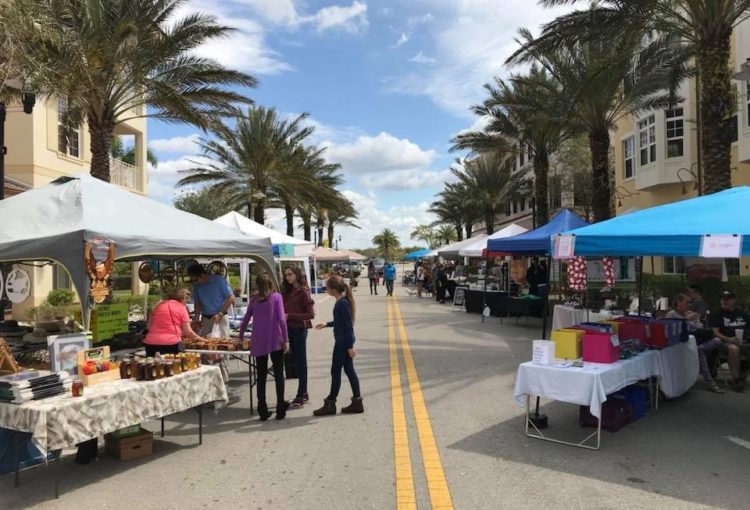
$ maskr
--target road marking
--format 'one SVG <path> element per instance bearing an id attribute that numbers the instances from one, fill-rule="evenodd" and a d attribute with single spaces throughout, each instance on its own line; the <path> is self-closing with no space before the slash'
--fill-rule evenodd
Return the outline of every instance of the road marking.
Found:
<path id="1" fill-rule="evenodd" d="M 739 438 L 732 436 L 724 436 L 724 438 L 734 443 L 747 449 L 750 449 L 750 441 L 749 441 Z"/>
<path id="2" fill-rule="evenodd" d="M 431 424 L 414 361 L 410 349 L 408 337 L 401 313 L 397 298 L 393 296 L 392 300 L 397 322 L 409 385 L 412 404 L 414 413 L 431 504 L 432 510 L 444 510 L 453 509 L 452 499 Z"/>
<path id="3" fill-rule="evenodd" d="M 393 430 L 397 506 L 398 510 L 409 510 L 417 508 L 413 476 L 413 469 L 410 454 L 407 425 L 399 365 L 396 339 L 394 329 L 392 304 L 389 299 L 387 303 L 388 321 L 388 339 L 390 358 L 390 371 L 392 402 Z"/>

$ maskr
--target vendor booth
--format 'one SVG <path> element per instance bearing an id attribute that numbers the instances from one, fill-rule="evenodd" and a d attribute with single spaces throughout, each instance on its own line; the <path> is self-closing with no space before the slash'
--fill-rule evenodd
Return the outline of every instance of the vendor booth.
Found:
<path id="1" fill-rule="evenodd" d="M 0 202 L 0 217 L 13 220 L 3 222 L 0 228 L 0 262 L 51 261 L 60 263 L 67 270 L 78 293 L 83 310 L 84 326 L 88 325 L 90 302 L 90 271 L 86 261 L 86 244 L 101 240 L 110 245 L 115 261 L 136 261 L 152 258 L 166 260 L 190 257 L 247 257 L 262 265 L 273 274 L 273 257 L 270 239 L 248 236 L 214 222 L 124 190 L 85 174 L 60 178 L 45 186 L 28 191 Z"/>
<path id="2" fill-rule="evenodd" d="M 350 256 L 344 253 L 328 248 L 319 245 L 314 251 L 312 255 L 314 271 L 314 283 L 313 292 L 318 293 L 324 293 L 325 282 L 319 277 L 319 264 L 327 264 L 344 263 L 350 261 Z"/>
<path id="3" fill-rule="evenodd" d="M 420 249 L 422 250 L 417 250 L 405 255 L 403 259 L 405 261 L 415 261 L 428 256 L 432 250 L 428 249 Z"/>

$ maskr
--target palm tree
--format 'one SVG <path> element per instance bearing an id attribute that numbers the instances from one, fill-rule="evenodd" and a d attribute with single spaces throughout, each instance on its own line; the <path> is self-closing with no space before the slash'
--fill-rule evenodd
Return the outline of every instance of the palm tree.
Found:
<path id="1" fill-rule="evenodd" d="M 495 84 L 485 84 L 489 97 L 483 103 L 472 108 L 475 114 L 489 118 L 489 122 L 484 131 L 463 133 L 454 138 L 452 150 L 470 150 L 476 153 L 491 151 L 498 151 L 506 153 L 517 150 L 515 145 L 511 150 L 510 140 L 519 141 L 522 152 L 528 152 L 533 159 L 534 177 L 534 194 L 536 209 L 537 225 L 544 225 L 548 220 L 548 177 L 550 164 L 549 157 L 555 152 L 567 135 L 565 120 L 556 111 L 560 103 L 560 84 L 543 69 L 534 64 L 527 75 L 511 75 L 508 82 L 499 78 L 495 78 Z"/>
<path id="2" fill-rule="evenodd" d="M 610 145 L 610 132 L 614 130 L 619 119 L 638 112 L 666 108 L 674 104 L 678 99 L 671 92 L 688 71 L 681 64 L 684 56 L 667 40 L 658 39 L 643 47 L 641 38 L 627 31 L 609 35 L 607 39 L 589 38 L 559 45 L 549 49 L 547 42 L 535 40 L 527 29 L 520 30 L 522 47 L 508 61 L 514 63 L 536 63 L 545 69 L 562 87 L 561 96 L 567 99 L 567 105 L 562 108 L 560 102 L 552 102 L 550 114 L 565 118 L 571 133 L 587 133 L 592 159 L 593 212 L 595 221 L 607 220 L 612 214 L 609 159 Z"/>
<path id="3" fill-rule="evenodd" d="M 388 260 L 389 258 L 390 249 L 394 249 L 400 247 L 400 242 L 397 235 L 392 230 L 385 228 L 380 233 L 373 237 L 372 242 L 384 255 L 384 259 Z"/>
<path id="4" fill-rule="evenodd" d="M 470 192 L 464 184 L 460 183 L 447 183 L 442 192 L 438 193 L 438 199 L 433 202 L 427 211 L 435 214 L 439 219 L 432 224 L 433 228 L 445 223 L 452 225 L 456 231 L 456 237 L 458 241 L 464 240 L 464 232 L 466 238 L 471 237 L 474 223 L 479 219 L 476 208 L 472 205 Z"/>
<path id="5" fill-rule="evenodd" d="M 110 149 L 110 155 L 114 158 L 118 159 L 130 165 L 136 165 L 135 156 L 135 147 L 131 146 L 125 149 L 121 136 L 113 136 L 112 143 Z M 154 168 L 158 166 L 158 158 L 151 148 L 147 148 L 146 153 L 147 162 L 151 164 Z"/>
<path id="6" fill-rule="evenodd" d="M 556 45 L 579 40 L 582 34 L 594 32 L 595 37 L 607 36 L 625 29 L 642 36 L 655 32 L 678 42 L 686 55 L 694 57 L 699 89 L 699 112 L 701 121 L 698 125 L 706 192 L 711 193 L 731 187 L 731 143 L 735 135 L 732 117 L 736 107 L 731 77 L 730 60 L 731 37 L 735 26 L 750 16 L 750 0 L 601 0 L 592 11 L 577 11 L 561 17 L 545 26 L 541 39 Z M 579 0 L 543 0 L 543 5 L 550 6 L 575 3 Z M 618 48 L 621 52 L 630 48 Z"/>
<path id="7" fill-rule="evenodd" d="M 313 128 L 302 126 L 308 114 L 303 114 L 291 120 L 281 120 L 274 109 L 260 106 L 249 108 L 247 116 L 237 117 L 234 128 L 222 127 L 214 130 L 215 139 L 202 138 L 198 143 L 209 162 L 181 172 L 186 175 L 178 182 L 178 186 L 197 185 L 208 185 L 236 209 L 254 202 L 254 221 L 264 224 L 266 203 L 277 201 L 291 190 L 299 190 L 316 185 L 315 175 L 301 171 L 294 165 L 295 157 L 294 151 L 312 132 Z M 260 192 L 265 198 L 252 198 Z"/>
<path id="8" fill-rule="evenodd" d="M 431 250 L 438 246 L 438 239 L 436 229 L 429 225 L 422 224 L 413 229 L 410 235 L 410 239 L 424 241 Z M 451 225 L 446 225 L 451 231 L 455 236 L 455 231 Z"/>
<path id="9" fill-rule="evenodd" d="M 196 13 L 175 19 L 176 10 L 185 4 L 186 0 L 63 0 L 51 1 L 6 0 L 10 7 L 3 10 L 0 25 L 12 32 L 11 36 L 25 59 L 23 76 L 34 89 L 66 99 L 65 123 L 70 129 L 79 126 L 85 119 L 91 138 L 91 175 L 106 181 L 110 180 L 110 147 L 116 126 L 131 119 L 143 117 L 193 124 L 205 130 L 220 117 L 237 113 L 236 104 L 251 102 L 245 95 L 229 90 L 227 86 L 254 87 L 257 81 L 247 74 L 227 69 L 214 60 L 195 56 L 193 51 L 204 43 L 230 35 L 231 29 L 218 23 L 215 17 Z"/>
<path id="10" fill-rule="evenodd" d="M 343 199 L 336 202 L 334 206 L 328 209 L 327 220 L 327 236 L 330 247 L 334 247 L 335 229 L 336 226 L 347 226 L 360 229 L 356 222 L 358 215 L 351 201 L 343 197 Z"/>
<path id="11" fill-rule="evenodd" d="M 446 224 L 441 224 L 437 229 L 435 233 L 436 240 L 437 238 L 441 244 L 446 245 L 456 241 L 457 239 L 456 232 L 454 228 L 450 225 Z"/>
<path id="12" fill-rule="evenodd" d="M 505 209 L 506 201 L 511 193 L 520 185 L 520 178 L 512 175 L 512 163 L 510 157 L 496 153 L 487 153 L 469 161 L 464 161 L 460 167 L 454 167 L 450 170 L 468 192 L 471 205 L 477 210 L 485 224 L 487 234 L 493 234 L 497 215 Z"/>

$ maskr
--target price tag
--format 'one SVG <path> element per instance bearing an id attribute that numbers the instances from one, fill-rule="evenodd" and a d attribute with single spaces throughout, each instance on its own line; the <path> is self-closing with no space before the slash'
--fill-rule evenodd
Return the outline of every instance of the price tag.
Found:
<path id="1" fill-rule="evenodd" d="M 700 256 L 707 258 L 740 258 L 742 251 L 742 236 L 738 235 L 707 235 L 702 237 Z"/>
<path id="2" fill-rule="evenodd" d="M 620 345 L 619 336 L 616 334 L 610 336 L 610 340 L 613 347 L 617 347 Z"/>

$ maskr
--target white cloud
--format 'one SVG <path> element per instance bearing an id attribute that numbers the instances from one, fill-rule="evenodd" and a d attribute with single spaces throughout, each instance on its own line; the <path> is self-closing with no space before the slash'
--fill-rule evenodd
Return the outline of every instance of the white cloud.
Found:
<path id="1" fill-rule="evenodd" d="M 399 39 L 394 46 L 394 48 L 397 48 L 409 41 L 410 37 L 405 34 L 407 33 L 403 32 L 402 32 L 400 37 Z"/>
<path id="2" fill-rule="evenodd" d="M 469 127 L 461 130 L 454 134 L 451 138 L 463 134 L 470 132 L 484 131 L 489 124 L 491 118 L 487 116 L 482 116 L 477 118 Z"/>
<path id="3" fill-rule="evenodd" d="M 365 188 L 373 190 L 388 190 L 392 191 L 405 190 L 415 190 L 430 187 L 440 188 L 452 175 L 449 170 L 439 171 L 428 171 L 421 169 L 413 169 L 409 170 L 400 170 L 382 173 L 372 173 L 364 175 L 360 178 L 360 182 Z"/>
<path id="4" fill-rule="evenodd" d="M 199 134 L 191 134 L 191 135 L 180 137 L 175 137 L 164 139 L 157 139 L 149 141 L 149 147 L 159 152 L 174 154 L 177 153 L 183 154 L 188 153 L 195 153 L 198 149 L 197 143 L 199 138 Z"/>
<path id="5" fill-rule="evenodd" d="M 433 23 L 428 24 L 431 41 L 431 52 L 437 62 L 431 66 L 412 70 L 389 83 L 390 92 L 427 96 L 444 109 L 463 116 L 471 116 L 468 108 L 482 100 L 484 95 L 483 85 L 497 75 L 502 75 L 508 71 L 503 67 L 504 60 L 518 47 L 514 41 L 519 27 L 528 27 L 537 32 L 538 26 L 569 10 L 570 7 L 546 9 L 529 0 L 505 0 L 500 10 L 497 0 L 416 0 L 417 4 L 423 4 L 432 10 L 440 10 Z"/>
<path id="6" fill-rule="evenodd" d="M 432 163 L 437 153 L 433 150 L 424 150 L 415 143 L 407 139 L 399 139 L 388 133 L 382 132 L 375 136 L 360 136 L 352 143 L 336 143 L 328 141 L 321 144 L 327 148 L 326 157 L 331 161 L 341 163 L 345 173 L 350 175 L 401 170 L 425 169 Z"/>
<path id="7" fill-rule="evenodd" d="M 438 61 L 434 58 L 424 55 L 423 51 L 419 51 L 415 56 L 410 59 L 411 62 L 422 64 L 433 64 Z"/>
<path id="8" fill-rule="evenodd" d="M 361 0 L 356 0 L 349 6 L 333 5 L 321 8 L 316 12 L 309 14 L 301 14 L 299 6 L 302 2 L 295 0 L 231 0 L 236 3 L 250 5 L 256 13 L 272 23 L 294 28 L 304 25 L 312 25 L 319 33 L 332 29 L 341 29 L 353 33 L 360 31 L 368 26 L 367 11 L 367 4 Z"/>

